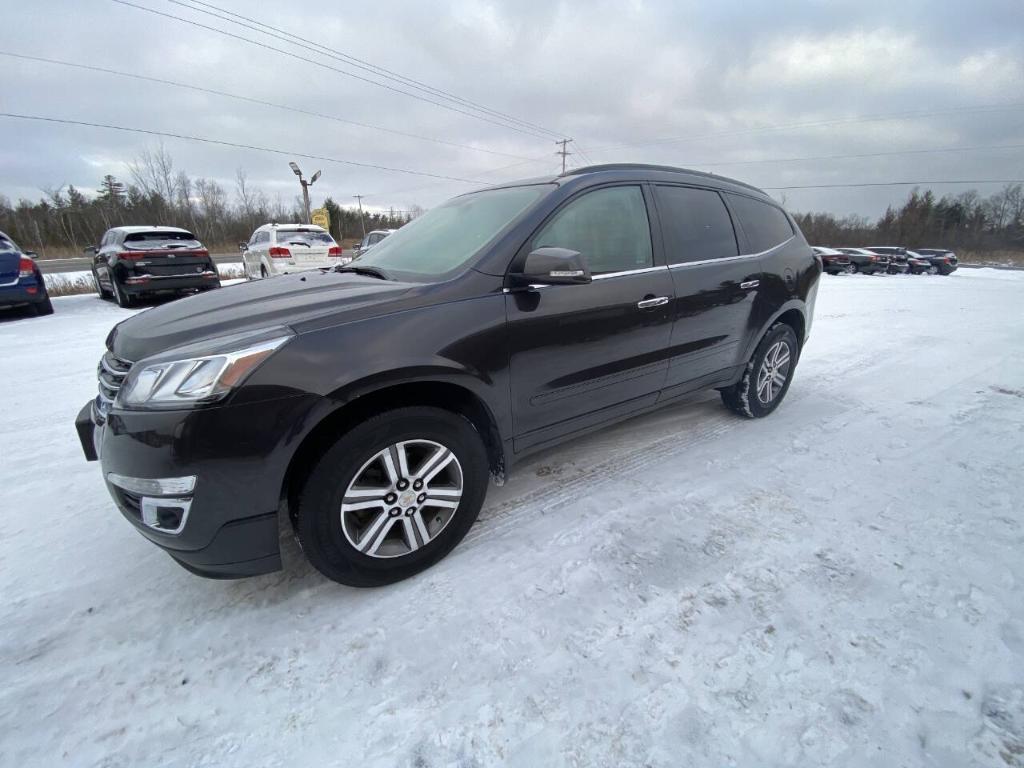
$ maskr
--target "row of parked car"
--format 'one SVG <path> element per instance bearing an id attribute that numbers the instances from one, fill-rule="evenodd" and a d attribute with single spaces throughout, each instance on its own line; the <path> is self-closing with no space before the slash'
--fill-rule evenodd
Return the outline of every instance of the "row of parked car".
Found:
<path id="1" fill-rule="evenodd" d="M 143 296 L 202 292 L 219 288 L 221 284 L 216 265 L 208 251 L 193 233 L 181 228 L 161 226 L 122 226 L 107 230 L 98 245 L 84 249 L 93 256 L 91 271 L 100 298 L 114 300 L 119 306 L 130 307 Z M 345 264 L 387 236 L 393 230 L 380 230 L 369 233 L 353 253 L 344 256 L 340 246 L 326 230 L 316 225 L 270 223 L 257 228 L 248 242 L 239 244 L 245 278 L 253 280 L 301 271 L 335 267 Z"/>
<path id="2" fill-rule="evenodd" d="M 869 274 L 931 274 L 948 275 L 957 269 L 958 261 L 954 252 L 947 249 L 933 248 L 920 248 L 913 250 L 900 246 L 847 247 L 837 248 L 817 246 L 812 248 L 821 258 L 824 271 L 832 275 L 860 273 Z"/>

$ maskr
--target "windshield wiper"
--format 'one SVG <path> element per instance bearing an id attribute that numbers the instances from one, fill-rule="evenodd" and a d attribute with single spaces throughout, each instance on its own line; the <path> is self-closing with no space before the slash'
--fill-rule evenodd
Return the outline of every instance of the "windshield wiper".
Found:
<path id="1" fill-rule="evenodd" d="M 335 271 L 341 273 L 351 273 L 374 277 L 385 280 L 393 280 L 385 271 L 373 266 L 355 266 L 349 265 L 336 267 Z"/>

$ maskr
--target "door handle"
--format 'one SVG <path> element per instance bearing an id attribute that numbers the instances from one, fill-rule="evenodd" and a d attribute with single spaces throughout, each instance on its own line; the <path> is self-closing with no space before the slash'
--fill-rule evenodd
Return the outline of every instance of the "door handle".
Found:
<path id="1" fill-rule="evenodd" d="M 640 309 L 648 309 L 665 305 L 669 302 L 669 298 L 666 296 L 659 297 L 647 298 L 638 302 L 636 306 Z"/>
<path id="2" fill-rule="evenodd" d="M 740 288 L 746 290 L 755 288 L 759 286 L 759 280 L 751 280 L 740 283 Z"/>

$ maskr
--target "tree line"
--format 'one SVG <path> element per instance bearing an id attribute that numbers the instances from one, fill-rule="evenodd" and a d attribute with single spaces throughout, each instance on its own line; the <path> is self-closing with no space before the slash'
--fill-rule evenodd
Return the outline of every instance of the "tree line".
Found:
<path id="1" fill-rule="evenodd" d="M 875 221 L 859 216 L 838 217 L 829 213 L 802 213 L 793 215 L 807 239 L 812 244 L 844 247 L 851 246 L 890 244 L 911 247 L 937 247 L 982 252 L 1002 250 L 1024 251 L 1024 184 L 1011 184 L 986 198 L 974 190 L 938 197 L 930 190 L 921 191 L 915 188 L 901 205 L 888 207 L 885 213 Z"/>
<path id="2" fill-rule="evenodd" d="M 88 195 L 74 186 L 44 189 L 42 198 L 34 202 L 22 199 L 13 204 L 0 195 L 0 229 L 26 250 L 34 250 L 44 257 L 49 253 L 80 252 L 83 247 L 96 244 L 108 228 L 125 225 L 162 225 L 182 227 L 192 232 L 208 247 L 234 247 L 236 243 L 248 240 L 256 227 L 269 222 L 302 223 L 302 204 L 298 198 L 285 202 L 279 196 L 272 199 L 262 190 L 251 184 L 244 170 L 238 169 L 231 192 L 218 181 L 202 177 L 192 178 L 183 170 L 176 167 L 170 154 L 162 146 L 154 150 L 145 150 L 128 165 L 131 179 L 127 184 L 110 175 L 104 176 L 94 195 Z M 330 211 L 332 235 L 339 241 L 362 236 L 363 229 L 397 228 L 419 213 L 420 209 L 409 211 L 365 212 L 361 221 L 359 210 L 343 208 L 328 197 L 323 205 Z"/>

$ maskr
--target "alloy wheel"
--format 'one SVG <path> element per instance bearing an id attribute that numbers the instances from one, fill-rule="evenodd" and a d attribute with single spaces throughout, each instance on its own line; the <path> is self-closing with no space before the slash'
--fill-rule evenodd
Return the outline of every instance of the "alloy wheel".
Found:
<path id="1" fill-rule="evenodd" d="M 756 382 L 756 389 L 758 398 L 761 403 L 770 404 L 785 386 L 791 365 L 791 351 L 788 343 L 784 340 L 780 340 L 771 346 L 765 356 L 759 369 Z"/>
<path id="2" fill-rule="evenodd" d="M 361 553 L 373 558 L 394 558 L 409 554 L 428 544 L 441 533 L 455 515 L 463 493 L 463 472 L 457 457 L 448 447 L 434 441 L 423 439 L 414 439 L 396 443 L 376 452 L 356 473 L 345 492 L 340 510 L 342 530 L 349 543 Z"/>

